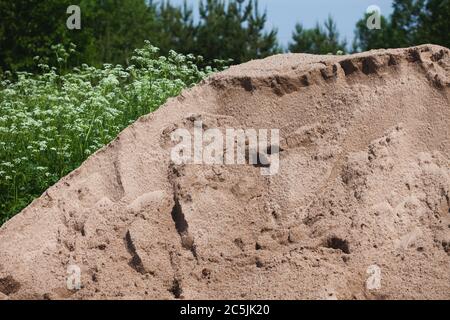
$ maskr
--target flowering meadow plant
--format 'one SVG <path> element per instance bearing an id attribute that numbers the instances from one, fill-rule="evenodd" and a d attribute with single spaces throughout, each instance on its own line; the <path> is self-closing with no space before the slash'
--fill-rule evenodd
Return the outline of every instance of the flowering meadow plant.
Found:
<path id="1" fill-rule="evenodd" d="M 105 64 L 101 69 L 84 64 L 68 71 L 64 67 L 70 54 L 75 51 L 73 45 L 68 51 L 60 45 L 54 47 L 59 67 L 52 67 L 46 64 L 39 64 L 42 73 L 34 74 L 25 72 L 5 73 L 0 83 L 0 225 L 31 202 L 35 198 L 65 175 L 79 166 L 87 157 L 112 140 L 119 132 L 132 123 L 139 117 L 155 110 L 170 97 L 176 96 L 185 88 L 193 85 L 215 71 L 210 67 L 200 68 L 196 65 L 202 58 L 191 55 L 182 55 L 172 51 L 166 56 L 160 56 L 157 48 L 146 42 L 144 48 L 136 50 L 129 66 L 113 65 Z"/>

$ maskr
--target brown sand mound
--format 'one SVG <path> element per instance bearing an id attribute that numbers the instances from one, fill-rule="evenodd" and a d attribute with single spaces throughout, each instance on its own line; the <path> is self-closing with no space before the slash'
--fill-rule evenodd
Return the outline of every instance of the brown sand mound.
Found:
<path id="1" fill-rule="evenodd" d="M 116 140 L 93 156 L 0 229 L 0 295 L 4 298 L 60 298 L 213 299 L 268 298 L 347 299 L 450 298 L 450 161 L 449 91 L 450 51 L 442 47 L 428 45 L 408 49 L 382 50 L 349 56 L 280 55 L 234 67 L 210 78 L 124 130 Z M 202 119 L 205 128 L 281 128 L 280 172 L 275 176 L 262 176 L 258 165 L 175 165 L 170 161 L 171 133 L 177 128 L 192 128 L 194 119 Z M 81 269 L 81 290 L 68 290 L 66 286 L 68 265 L 78 265 Z"/>

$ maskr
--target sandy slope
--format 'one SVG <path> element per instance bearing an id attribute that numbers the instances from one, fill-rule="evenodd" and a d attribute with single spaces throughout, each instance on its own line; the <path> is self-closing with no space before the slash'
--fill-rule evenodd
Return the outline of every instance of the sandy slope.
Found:
<path id="1" fill-rule="evenodd" d="M 427 45 L 408 49 L 382 50 L 349 56 L 280 55 L 234 67 L 213 77 L 169 102 L 157 111 L 141 119 L 121 133 L 117 139 L 91 157 L 79 168 L 64 178 L 0 229 L 0 298 L 75 299 L 104 298 L 161 299 L 257 298 L 318 299 L 351 299 L 450 298 L 450 114 L 449 95 L 450 51 L 443 47 Z M 169 135 L 177 128 L 192 128 L 194 119 L 202 119 L 205 128 L 281 128 L 280 172 L 273 176 L 262 176 L 258 167 L 250 165 L 173 165 L 169 156 L 173 144 Z M 82 290 L 69 291 L 66 287 L 67 265 L 81 266 Z M 368 267 L 377 265 L 381 273 L 381 289 L 367 289 Z"/>

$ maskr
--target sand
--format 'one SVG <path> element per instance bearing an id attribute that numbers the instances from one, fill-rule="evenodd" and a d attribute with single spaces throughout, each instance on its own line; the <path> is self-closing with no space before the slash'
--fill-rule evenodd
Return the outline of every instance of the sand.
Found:
<path id="1" fill-rule="evenodd" d="M 345 56 L 323 56 L 300 54 L 279 55 L 233 67 L 226 71 L 212 76 L 197 86 L 170 100 L 156 112 L 143 117 L 126 129 L 112 142 L 85 161 L 81 167 L 62 179 L 0 229 L 0 299 L 450 299 L 450 112 L 450 50 L 433 44 L 406 49 L 380 50 Z M 262 175 L 259 165 L 228 165 L 174 164 L 169 156 L 174 144 L 169 137 L 178 128 L 192 129 L 194 120 L 202 120 L 204 128 L 280 128 L 279 173 L 271 176 Z M 76 265 L 81 269 L 80 288 L 67 288 L 68 267 Z"/>

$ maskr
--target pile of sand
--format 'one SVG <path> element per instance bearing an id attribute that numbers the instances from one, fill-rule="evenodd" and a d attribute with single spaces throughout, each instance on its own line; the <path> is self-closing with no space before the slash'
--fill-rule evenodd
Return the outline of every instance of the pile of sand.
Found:
<path id="1" fill-rule="evenodd" d="M 99 151 L 0 229 L 0 296 L 7 299 L 37 298 L 54 299 L 128 298 L 139 299 L 273 299 L 351 299 L 450 298 L 450 114 L 449 95 L 450 51 L 443 47 L 428 45 L 408 49 L 382 50 L 348 56 L 280 55 L 234 67 L 211 78 L 167 103 L 157 111 L 142 118 L 121 133 L 111 144 Z M 262 176 L 258 165 L 173 165 L 169 154 L 174 144 L 169 137 L 176 128 L 191 129 L 195 119 L 201 119 L 205 128 L 280 128 L 280 172 L 272 176 Z M 67 290 L 68 266 L 81 267 L 81 290 Z"/>

